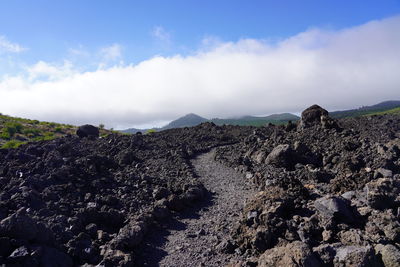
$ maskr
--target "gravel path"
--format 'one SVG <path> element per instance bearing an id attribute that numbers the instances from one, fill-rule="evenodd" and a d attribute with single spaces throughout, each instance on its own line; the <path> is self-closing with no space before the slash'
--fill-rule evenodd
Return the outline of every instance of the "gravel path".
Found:
<path id="1" fill-rule="evenodd" d="M 222 253 L 220 248 L 229 237 L 230 232 L 240 216 L 243 206 L 246 200 L 251 194 L 250 186 L 246 184 L 243 175 L 228 167 L 218 162 L 214 161 L 215 150 L 199 156 L 192 161 L 199 179 L 202 182 L 209 192 L 204 200 L 196 206 L 186 210 L 176 216 L 165 224 L 162 229 L 157 229 L 147 237 L 137 263 L 143 266 L 223 266 L 236 258 L 235 254 L 226 254 Z"/>

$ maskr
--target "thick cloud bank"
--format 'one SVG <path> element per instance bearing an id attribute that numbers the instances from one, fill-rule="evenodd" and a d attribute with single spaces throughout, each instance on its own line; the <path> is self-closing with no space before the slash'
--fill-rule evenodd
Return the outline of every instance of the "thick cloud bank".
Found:
<path id="1" fill-rule="evenodd" d="M 170 120 L 190 112 L 194 112 L 206 117 L 223 117 L 250 114 L 264 114 L 289 111 L 299 111 L 311 104 L 317 103 L 329 109 L 345 108 L 374 103 L 389 99 L 399 99 L 400 85 L 400 16 L 378 21 L 373 21 L 363 25 L 338 31 L 328 31 L 312 29 L 277 43 L 251 39 L 247 39 L 232 43 L 220 43 L 206 50 L 201 50 L 191 56 L 155 57 L 134 65 L 120 65 L 89 72 L 79 72 L 67 62 L 60 67 L 41 62 L 29 68 L 26 75 L 11 77 L 4 77 L 0 82 L 0 112 L 19 116 L 78 124 L 83 123 L 104 123 L 109 127 L 125 127 L 164 120 Z"/>

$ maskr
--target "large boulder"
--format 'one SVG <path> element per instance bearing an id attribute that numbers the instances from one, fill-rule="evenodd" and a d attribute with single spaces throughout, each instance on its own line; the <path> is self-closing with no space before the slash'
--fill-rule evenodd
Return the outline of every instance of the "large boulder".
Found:
<path id="1" fill-rule="evenodd" d="M 314 202 L 314 206 L 317 211 L 318 215 L 326 221 L 330 221 L 334 219 L 337 222 L 341 222 L 352 223 L 356 220 L 350 206 L 350 202 L 344 198 L 338 197 L 332 196 L 334 197 L 323 197 L 318 199 Z"/>
<path id="2" fill-rule="evenodd" d="M 386 178 L 380 178 L 370 182 L 366 184 L 365 189 L 367 195 L 367 199 L 368 203 L 372 208 L 381 210 L 393 208 L 398 207 L 400 202 L 400 180 L 396 179 Z"/>
<path id="3" fill-rule="evenodd" d="M 120 229 L 118 234 L 117 235 L 111 242 L 113 248 L 120 249 L 132 249 L 136 246 L 140 244 L 144 236 L 147 231 L 147 224 L 144 222 L 136 222 L 138 223 L 133 222 L 126 225 Z"/>
<path id="4" fill-rule="evenodd" d="M 334 267 L 339 267 L 346 266 L 353 267 L 372 266 L 379 266 L 373 248 L 369 246 L 344 246 L 336 249 L 336 254 L 334 260 Z"/>
<path id="5" fill-rule="evenodd" d="M 281 144 L 277 146 L 276 146 L 267 157 L 265 161 L 266 164 L 272 165 L 276 167 L 291 167 L 294 163 L 294 155 L 293 151 L 289 145 L 287 144 Z"/>
<path id="6" fill-rule="evenodd" d="M 77 129 L 76 133 L 80 138 L 87 137 L 99 137 L 99 129 L 96 127 L 92 125 L 86 124 L 81 126 Z"/>
<path id="7" fill-rule="evenodd" d="M 310 249 L 305 243 L 298 241 L 293 242 L 289 244 L 284 247 L 276 247 L 265 251 L 260 257 L 258 261 L 258 267 L 269 267 L 282 266 L 291 267 L 306 266 L 313 267 L 322 266 L 322 265 Z"/>
<path id="8" fill-rule="evenodd" d="M 335 126 L 336 126 L 335 121 L 329 117 L 329 115 L 328 111 L 317 105 L 313 105 L 303 111 L 301 115 L 301 118 L 299 126 L 301 128 L 305 128 L 312 125 L 317 125 L 315 124 L 321 125 L 325 128 L 331 128 Z"/>
<path id="9" fill-rule="evenodd" d="M 309 123 L 320 122 L 321 120 L 321 116 L 328 116 L 328 111 L 317 105 L 313 105 L 303 111 L 301 115 L 301 120 L 305 123 Z"/>
<path id="10" fill-rule="evenodd" d="M 52 266 L 63 267 L 68 267 L 73 266 L 73 262 L 70 256 L 59 250 L 54 248 L 44 246 L 43 248 L 42 246 L 42 255 L 40 261 L 40 266 L 48 267 Z"/>
<path id="11" fill-rule="evenodd" d="M 0 223 L 0 236 L 4 236 L 18 239 L 33 240 L 37 237 L 38 230 L 36 222 L 31 218 L 27 216 L 23 210 L 21 210 L 4 219 Z"/>

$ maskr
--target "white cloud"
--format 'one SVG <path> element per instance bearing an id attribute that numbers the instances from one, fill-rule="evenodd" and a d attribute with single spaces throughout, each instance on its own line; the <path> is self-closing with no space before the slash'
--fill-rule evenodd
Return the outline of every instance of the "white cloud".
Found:
<path id="1" fill-rule="evenodd" d="M 156 26 L 152 29 L 151 34 L 151 36 L 157 40 L 167 44 L 170 44 L 171 40 L 171 34 L 167 31 L 161 26 Z"/>
<path id="2" fill-rule="evenodd" d="M 14 43 L 10 41 L 4 36 L 0 36 L 0 54 L 3 53 L 19 53 L 24 51 L 27 49 L 16 43 Z"/>
<path id="3" fill-rule="evenodd" d="M 166 120 L 171 120 L 186 113 L 193 112 L 206 117 L 222 117 L 249 114 L 265 114 L 277 112 L 300 111 L 313 103 L 317 103 L 328 109 L 350 108 L 390 99 L 399 99 L 400 76 L 397 72 L 400 68 L 400 16 L 378 21 L 374 21 L 360 26 L 337 31 L 328 31 L 312 29 L 277 43 L 270 43 L 261 40 L 247 39 L 236 42 L 219 43 L 208 50 L 203 49 L 190 56 L 156 57 L 144 61 L 136 65 L 120 65 L 89 72 L 78 72 L 68 65 L 55 66 L 41 61 L 29 70 L 30 74 L 47 73 L 50 78 L 44 81 L 20 77 L 8 77 L 0 81 L 0 100 L 1 112 L 24 117 L 73 123 L 104 123 L 109 127 L 126 127 Z"/>
<path id="4" fill-rule="evenodd" d="M 70 62 L 66 61 L 61 65 L 57 65 L 48 63 L 41 61 L 40 61 L 34 65 L 27 68 L 27 72 L 31 81 L 39 79 L 49 81 L 59 80 L 65 78 L 72 76 L 75 72 L 74 72 L 72 64 Z"/>
<path id="5" fill-rule="evenodd" d="M 90 53 L 81 45 L 77 46 L 79 47 L 73 48 L 69 48 L 68 51 L 69 56 L 76 57 L 89 57 L 90 55 Z"/>
<path id="6" fill-rule="evenodd" d="M 122 57 L 122 46 L 118 44 L 115 43 L 107 47 L 100 49 L 100 54 L 102 58 L 105 62 L 113 62 L 121 59 Z"/>

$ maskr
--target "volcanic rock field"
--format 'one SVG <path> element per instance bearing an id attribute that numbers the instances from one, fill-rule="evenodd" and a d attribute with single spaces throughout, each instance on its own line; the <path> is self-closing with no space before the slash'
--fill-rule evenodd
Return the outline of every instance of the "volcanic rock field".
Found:
<path id="1" fill-rule="evenodd" d="M 0 149 L 0 266 L 298 266 L 400 266 L 400 115 L 367 116 L 335 120 L 321 107 L 315 105 L 303 111 L 300 122 L 280 126 L 270 125 L 262 127 L 217 126 L 212 123 L 204 123 L 196 127 L 173 129 L 147 134 L 122 135 L 114 134 L 100 138 L 93 127 L 80 128 L 79 134 L 48 141 L 25 144 L 16 149 Z"/>

